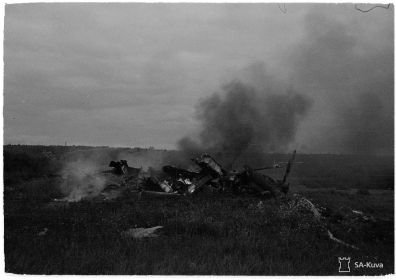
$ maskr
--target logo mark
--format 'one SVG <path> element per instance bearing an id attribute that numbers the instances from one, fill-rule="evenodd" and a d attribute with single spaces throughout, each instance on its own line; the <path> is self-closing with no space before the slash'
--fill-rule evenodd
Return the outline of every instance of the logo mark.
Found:
<path id="1" fill-rule="evenodd" d="M 338 257 L 339 265 L 339 272 L 341 273 L 350 272 L 350 265 L 351 257 Z"/>

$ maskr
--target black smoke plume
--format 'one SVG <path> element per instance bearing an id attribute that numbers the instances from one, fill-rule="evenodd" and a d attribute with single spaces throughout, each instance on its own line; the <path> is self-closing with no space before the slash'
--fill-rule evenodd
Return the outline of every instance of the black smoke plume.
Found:
<path id="1" fill-rule="evenodd" d="M 310 100 L 304 96 L 291 90 L 283 93 L 276 92 L 272 89 L 267 91 L 258 89 L 242 82 L 234 81 L 224 86 L 222 92 L 214 94 L 202 100 L 196 107 L 196 116 L 201 125 L 201 129 L 197 139 L 192 139 L 188 137 L 181 139 L 178 143 L 179 148 L 191 157 L 203 152 L 209 152 L 226 165 L 231 165 L 243 152 L 286 151 L 289 143 L 293 140 L 300 121 L 306 113 L 311 104 Z"/>
<path id="2" fill-rule="evenodd" d="M 346 19 L 334 9 L 334 14 L 324 12 L 323 6 L 314 8 L 306 16 L 302 40 L 280 58 L 278 74 L 270 73 L 259 61 L 249 67 L 247 76 L 238 75 L 242 82 L 233 82 L 224 87 L 221 91 L 201 101 L 197 106 L 197 119 L 202 126 L 197 138 L 183 138 L 178 142 L 180 149 L 190 155 L 198 154 L 204 150 L 221 154 L 231 162 L 240 156 L 244 151 L 287 152 L 295 148 L 301 153 L 386 154 L 393 154 L 394 146 L 394 23 L 393 8 L 382 12 L 383 17 L 380 21 L 372 14 L 363 14 L 353 9 L 349 11 L 351 19 Z M 367 28 L 376 29 L 375 33 L 367 32 Z"/>

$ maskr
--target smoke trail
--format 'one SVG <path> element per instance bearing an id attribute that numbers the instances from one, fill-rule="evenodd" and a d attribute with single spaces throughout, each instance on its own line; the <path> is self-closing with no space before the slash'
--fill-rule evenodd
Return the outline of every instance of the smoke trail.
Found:
<path id="1" fill-rule="evenodd" d="M 245 151 L 284 151 L 294 138 L 299 122 L 306 113 L 311 104 L 309 99 L 291 90 L 285 93 L 279 93 L 273 90 L 264 91 L 238 81 L 234 81 L 224 86 L 222 92 L 213 94 L 200 102 L 196 108 L 196 116 L 201 125 L 201 130 L 197 141 L 187 137 L 181 139 L 178 143 L 179 148 L 186 153 L 193 155 L 205 151 L 210 152 L 217 157 L 221 157 L 223 162 L 230 164 Z"/>
<path id="2" fill-rule="evenodd" d="M 301 44 L 290 58 L 292 62 L 294 86 L 310 96 L 315 100 L 315 105 L 298 135 L 299 142 L 304 143 L 309 150 L 315 152 L 329 152 L 363 154 L 381 154 L 393 152 L 394 88 L 394 63 L 393 16 L 387 17 L 387 20 L 376 26 L 378 33 L 383 35 L 381 41 L 377 41 L 370 37 L 370 43 L 360 22 L 344 22 L 316 10 L 306 16 L 305 21 L 306 36 Z M 387 16 L 394 11 L 387 11 Z M 370 19 L 363 17 L 362 21 Z"/>
<path id="3" fill-rule="evenodd" d="M 69 202 L 75 202 L 79 201 L 84 198 L 91 198 L 97 195 L 105 188 L 106 184 L 105 178 L 98 173 L 98 168 L 93 162 L 84 160 L 79 160 L 75 161 L 66 163 L 62 171 L 62 177 L 64 180 L 59 188 L 66 194 L 65 200 Z"/>
<path id="4" fill-rule="evenodd" d="M 130 166 L 139 168 L 141 167 L 145 170 L 150 170 L 149 167 L 158 169 L 162 166 L 164 155 L 159 152 L 152 149 L 145 150 L 141 149 L 96 148 L 87 149 L 74 151 L 66 155 L 65 162 L 61 171 L 63 180 L 60 186 L 61 191 L 65 194 L 64 200 L 70 202 L 80 201 L 82 199 L 91 199 L 98 195 L 110 184 L 117 184 L 121 181 L 116 176 L 107 175 L 101 172 L 109 169 L 108 163 L 112 160 L 118 161 L 121 160 L 127 160 Z"/>

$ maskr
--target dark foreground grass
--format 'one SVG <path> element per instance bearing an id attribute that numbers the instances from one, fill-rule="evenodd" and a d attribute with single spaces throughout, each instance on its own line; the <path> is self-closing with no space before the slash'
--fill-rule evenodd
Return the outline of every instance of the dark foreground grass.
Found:
<path id="1" fill-rule="evenodd" d="M 165 198 L 143 198 L 139 200 L 135 195 L 111 202 L 81 202 L 55 206 L 48 203 L 52 197 L 38 192 L 41 184 L 48 194 L 52 182 L 41 181 L 29 184 L 36 195 L 15 189 L 5 192 L 5 272 L 31 274 L 173 274 L 194 275 L 198 274 L 213 275 L 338 275 L 338 257 L 351 257 L 351 274 L 388 274 L 394 271 L 393 262 L 393 193 L 381 196 L 369 195 L 346 195 L 336 192 L 318 192 L 305 194 L 316 203 L 325 206 L 333 211 L 329 219 L 337 217 L 339 209 L 345 206 L 384 218 L 379 222 L 351 227 L 341 220 L 332 222 L 332 230 L 361 248 L 357 251 L 330 241 L 320 227 L 314 223 L 310 213 L 280 211 L 279 205 L 269 200 L 259 204 L 259 198 L 250 196 L 210 195 L 201 194 L 195 197 Z M 148 227 L 162 225 L 158 238 L 136 240 L 121 237 L 121 232 L 132 227 Z M 352 264 L 356 261 L 383 262 L 384 269 L 355 269 Z M 49 229 L 45 235 L 38 234 L 45 228 Z M 56 191 L 52 191 L 50 196 L 57 197 Z"/>

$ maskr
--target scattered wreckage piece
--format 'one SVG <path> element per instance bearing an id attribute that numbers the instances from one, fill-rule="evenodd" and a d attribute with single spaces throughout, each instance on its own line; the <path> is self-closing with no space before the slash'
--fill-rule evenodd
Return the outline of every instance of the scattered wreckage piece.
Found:
<path id="1" fill-rule="evenodd" d="M 238 173 L 239 172 L 234 173 L 231 177 L 233 186 L 239 184 L 251 190 L 256 191 L 259 195 L 264 196 L 269 192 L 275 199 L 279 199 L 282 195 L 282 192 L 285 196 L 288 192 L 290 187 L 289 183 L 286 183 L 287 178 L 290 173 L 295 157 L 297 151 L 294 151 L 291 158 L 288 162 L 285 173 L 282 180 L 278 180 L 264 174 L 257 172 L 264 169 L 269 169 L 269 167 L 258 168 L 254 169 L 249 166 L 245 165 L 244 170 Z"/>
<path id="2" fill-rule="evenodd" d="M 328 229 L 327 231 L 328 237 L 332 240 L 347 247 L 349 247 L 356 250 L 359 250 L 359 248 L 351 244 L 349 244 L 335 237 L 334 236 Z"/>
<path id="3" fill-rule="evenodd" d="M 211 175 L 207 175 L 200 178 L 188 186 L 188 193 L 191 194 L 195 193 L 198 190 L 206 184 L 210 182 L 213 178 Z"/>
<path id="4" fill-rule="evenodd" d="M 168 182 L 169 181 L 165 180 L 159 183 L 159 184 L 162 190 L 166 193 L 173 193 L 173 190 L 171 186 Z"/>
<path id="5" fill-rule="evenodd" d="M 365 221 L 375 222 L 377 221 L 373 216 L 369 215 L 365 215 L 362 211 L 356 210 L 351 210 L 351 212 Z"/>
<path id="6" fill-rule="evenodd" d="M 143 177 L 141 178 L 139 186 L 136 191 L 141 194 L 145 193 L 154 195 L 158 194 L 159 195 L 171 195 L 175 194 L 180 195 L 180 193 L 175 190 L 175 184 L 171 181 L 173 180 L 163 179 L 162 181 L 157 178 L 157 177 L 152 176 L 150 177 Z"/>
<path id="7" fill-rule="evenodd" d="M 45 228 L 36 235 L 40 236 L 45 236 L 48 232 L 48 228 Z"/>
<path id="8" fill-rule="evenodd" d="M 113 167 L 113 172 L 119 175 L 125 175 L 128 171 L 128 165 L 126 160 L 121 160 L 117 162 L 113 161 L 110 162 L 109 167 Z"/>
<path id="9" fill-rule="evenodd" d="M 125 186 L 129 186 L 133 185 L 134 182 L 136 186 L 136 180 L 138 179 L 142 172 L 142 168 L 137 168 L 128 166 L 128 164 L 126 160 L 122 160 L 118 161 L 111 161 L 108 167 L 112 167 L 114 169 L 103 171 L 100 173 L 105 176 L 106 176 L 106 180 L 110 183 L 107 184 L 112 184 Z"/>
<path id="10" fill-rule="evenodd" d="M 136 193 L 141 197 L 145 195 L 151 196 L 155 196 L 164 197 L 164 196 L 169 197 L 179 197 L 183 195 L 178 193 L 172 193 L 162 192 L 154 191 L 142 190 Z"/>
<path id="11" fill-rule="evenodd" d="M 190 178 L 188 179 L 196 178 L 200 176 L 200 173 L 191 171 L 185 169 L 179 168 L 169 165 L 164 165 L 162 169 L 164 173 L 168 174 L 169 176 L 176 177 L 181 177 Z"/>
<path id="12" fill-rule="evenodd" d="M 136 239 L 145 238 L 149 238 L 158 237 L 158 234 L 154 233 L 158 230 L 164 227 L 162 226 L 154 226 L 156 227 L 146 228 L 132 228 L 121 233 L 121 236 L 124 237 L 130 237 Z"/>
<path id="13" fill-rule="evenodd" d="M 211 156 L 207 154 L 204 154 L 199 157 L 191 159 L 191 160 L 195 163 L 202 169 L 201 173 L 209 173 L 215 177 L 219 177 L 226 176 L 227 172 L 221 167 L 221 165 L 216 162 Z"/>
<path id="14" fill-rule="evenodd" d="M 282 181 L 281 184 L 285 184 L 287 178 L 290 173 L 292 165 L 295 159 L 296 154 L 296 150 L 294 150 L 294 151 L 291 158 L 288 162 L 287 167 L 286 165 L 286 170 Z"/>
<path id="15" fill-rule="evenodd" d="M 263 196 L 269 191 L 273 197 L 277 200 L 281 196 L 282 192 L 286 194 L 288 191 L 288 185 L 281 184 L 281 182 L 263 174 L 258 173 L 248 166 L 245 166 L 245 171 L 241 174 L 243 185 L 244 185 L 252 190 L 254 190 L 259 194 Z"/>
<path id="16" fill-rule="evenodd" d="M 127 162 L 126 160 L 121 160 L 119 161 L 111 161 L 109 165 L 109 167 L 114 167 L 112 168 L 114 169 L 109 171 L 111 172 L 118 175 L 127 175 L 133 177 L 137 177 L 142 170 L 142 168 L 138 168 L 130 167 Z"/>

